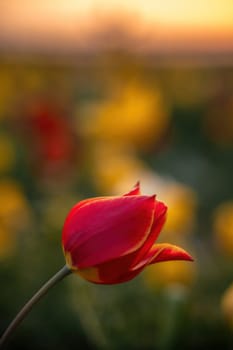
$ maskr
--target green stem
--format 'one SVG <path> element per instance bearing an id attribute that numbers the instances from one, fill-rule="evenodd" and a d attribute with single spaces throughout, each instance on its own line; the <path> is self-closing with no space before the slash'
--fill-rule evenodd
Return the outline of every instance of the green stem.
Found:
<path id="1" fill-rule="evenodd" d="M 0 339 L 0 347 L 1 349 L 8 340 L 12 333 L 22 321 L 30 311 L 35 304 L 46 294 L 48 290 L 60 281 L 66 276 L 70 274 L 72 272 L 71 271 L 66 265 L 60 270 L 41 287 L 37 292 L 24 306 L 19 312 L 13 320 L 5 331 Z"/>

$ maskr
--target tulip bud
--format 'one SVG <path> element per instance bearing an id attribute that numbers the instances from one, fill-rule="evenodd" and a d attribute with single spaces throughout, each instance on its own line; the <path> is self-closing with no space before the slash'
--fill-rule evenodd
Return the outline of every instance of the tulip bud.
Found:
<path id="1" fill-rule="evenodd" d="M 138 182 L 133 189 L 123 196 L 109 197 L 100 197 L 88 199 L 80 202 L 73 207 L 67 217 L 63 228 L 62 239 L 63 249 L 67 264 L 71 270 L 76 272 L 90 282 L 102 284 L 113 284 L 125 282 L 135 277 L 148 265 L 163 261 L 174 260 L 192 260 L 192 257 L 184 250 L 176 246 L 169 244 L 154 244 L 165 222 L 167 208 L 163 203 L 156 200 L 155 196 L 146 196 L 140 194 L 140 188 Z"/>

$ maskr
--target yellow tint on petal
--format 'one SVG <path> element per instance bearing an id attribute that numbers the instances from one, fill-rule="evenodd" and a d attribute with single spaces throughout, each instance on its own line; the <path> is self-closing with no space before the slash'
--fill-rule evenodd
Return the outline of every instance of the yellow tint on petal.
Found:
<path id="1" fill-rule="evenodd" d="M 187 264 L 182 261 L 168 261 L 148 266 L 145 270 L 143 274 L 143 278 L 145 283 L 149 289 L 155 289 L 164 287 L 173 284 L 181 284 L 186 286 L 190 286 L 194 283 L 196 276 L 196 270 L 194 264 Z"/>
<path id="2" fill-rule="evenodd" d="M 232 257 L 233 257 L 233 201 L 223 203 L 215 210 L 213 218 L 213 227 L 216 243 L 218 248 L 224 253 Z"/>
<path id="3" fill-rule="evenodd" d="M 93 282 L 100 283 L 101 281 L 99 277 L 99 273 L 97 268 L 93 267 L 83 269 L 79 269 L 75 266 L 73 264 L 71 254 L 68 252 L 64 252 L 66 262 L 66 264 L 71 271 L 72 269 L 72 272 L 76 273 L 82 277 L 84 279 Z M 63 250 L 64 251 L 64 247 Z"/>
<path id="4" fill-rule="evenodd" d="M 80 270 L 77 270 L 77 273 L 83 278 L 89 281 L 99 283 L 101 282 L 101 279 L 99 277 L 99 272 L 97 268 L 91 267 L 89 268 L 84 269 Z"/>
<path id="5" fill-rule="evenodd" d="M 70 270 L 74 271 L 74 272 L 78 270 L 78 268 L 74 266 L 73 265 L 72 258 L 70 252 L 65 251 L 63 246 L 62 245 L 64 256 L 65 256 L 66 264 Z"/>
<path id="6" fill-rule="evenodd" d="M 232 330 L 233 330 L 233 282 L 227 289 L 222 296 L 220 305 L 222 313 L 227 323 L 228 323 Z"/>

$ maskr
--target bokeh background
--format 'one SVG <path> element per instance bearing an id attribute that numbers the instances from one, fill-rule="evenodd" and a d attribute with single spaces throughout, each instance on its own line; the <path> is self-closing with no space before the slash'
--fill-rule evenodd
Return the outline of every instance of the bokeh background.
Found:
<path id="1" fill-rule="evenodd" d="M 128 191 L 139 179 L 144 193 L 155 194 L 169 206 L 168 219 L 160 238 L 161 242 L 170 242 L 186 248 L 195 258 L 194 263 L 180 262 L 168 262 L 152 266 L 131 282 L 114 286 L 95 286 L 74 276 L 68 278 L 50 292 L 34 309 L 14 335 L 7 349 L 155 349 L 233 349 L 233 78 L 233 4 L 231 0 L 213 1 L 155 1 L 145 0 L 123 1 L 7 0 L 0 3 L 0 281 L 0 328 L 2 332 L 22 305 L 64 262 L 60 241 L 62 226 L 69 209 L 79 200 L 91 196 L 121 194 Z"/>

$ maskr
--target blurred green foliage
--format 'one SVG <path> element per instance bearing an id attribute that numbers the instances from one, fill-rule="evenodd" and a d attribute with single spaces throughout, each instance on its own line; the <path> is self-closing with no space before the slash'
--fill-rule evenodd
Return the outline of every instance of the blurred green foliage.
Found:
<path id="1" fill-rule="evenodd" d="M 233 208 L 233 165 L 233 68 L 224 66 L 156 65 L 153 60 L 117 53 L 109 56 L 104 55 L 92 60 L 58 63 L 54 60 L 1 60 L 0 65 L 0 279 L 0 330 L 4 329 L 25 301 L 54 273 L 64 264 L 60 240 L 63 222 L 70 208 L 80 199 L 90 196 L 127 192 L 139 178 L 143 187 L 151 193 L 158 193 L 171 209 L 168 224 L 161 236 L 161 241 L 180 243 L 194 254 L 194 267 L 183 268 L 175 264 L 172 269 L 165 263 L 163 268 L 153 268 L 129 283 L 113 286 L 94 286 L 72 275 L 50 292 L 31 313 L 14 335 L 7 349 L 67 349 L 76 347 L 83 349 L 203 349 L 212 348 L 231 349 L 233 345 L 233 295 L 223 303 L 225 292 L 232 282 L 233 258 Z M 222 205 L 227 203 L 228 215 Z"/>

